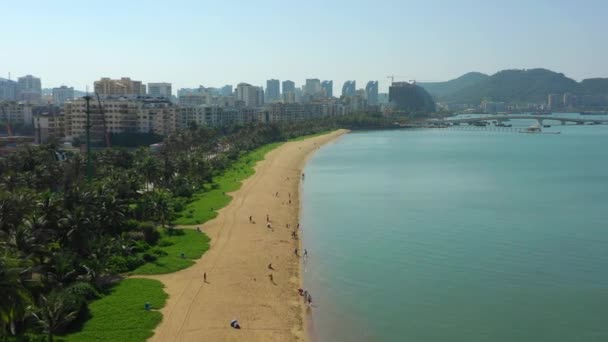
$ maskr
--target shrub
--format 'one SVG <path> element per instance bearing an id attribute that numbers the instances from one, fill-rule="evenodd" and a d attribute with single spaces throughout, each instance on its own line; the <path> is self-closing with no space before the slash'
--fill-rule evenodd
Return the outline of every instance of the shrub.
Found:
<path id="1" fill-rule="evenodd" d="M 139 225 L 140 224 L 139 221 L 138 221 L 134 219 L 130 219 L 126 221 L 124 225 L 124 230 L 127 231 L 135 231 Z"/>
<path id="2" fill-rule="evenodd" d="M 160 248 L 156 247 L 149 249 L 149 253 L 150 253 L 158 257 L 163 256 L 165 256 L 169 254 Z"/>
<path id="3" fill-rule="evenodd" d="M 125 257 L 114 255 L 109 258 L 108 263 L 108 269 L 111 273 L 115 274 L 127 272 L 129 270 L 127 261 Z"/>
<path id="4" fill-rule="evenodd" d="M 152 262 L 157 260 L 157 256 L 151 253 L 147 252 L 142 254 L 142 257 L 145 262 Z"/>
<path id="5" fill-rule="evenodd" d="M 150 247 L 146 241 L 140 240 L 142 241 L 136 241 L 133 246 L 132 251 L 135 253 L 141 253 L 147 251 Z"/>
<path id="6" fill-rule="evenodd" d="M 167 247 L 172 245 L 175 244 L 167 239 L 161 239 L 157 244 L 157 246 L 162 247 Z"/>
<path id="7" fill-rule="evenodd" d="M 90 284 L 85 282 L 75 282 L 65 289 L 68 294 L 79 296 L 87 300 L 98 299 L 100 296 L 96 289 Z"/>
<path id="8" fill-rule="evenodd" d="M 127 265 L 128 269 L 128 271 L 132 270 L 144 264 L 145 262 L 142 257 L 138 255 L 133 255 L 135 256 L 130 256 L 126 258 Z"/>
<path id="9" fill-rule="evenodd" d="M 149 222 L 144 222 L 139 224 L 139 230 L 143 233 L 144 237 L 144 239 L 149 245 L 153 245 L 156 244 L 160 237 L 160 234 L 153 223 Z"/>

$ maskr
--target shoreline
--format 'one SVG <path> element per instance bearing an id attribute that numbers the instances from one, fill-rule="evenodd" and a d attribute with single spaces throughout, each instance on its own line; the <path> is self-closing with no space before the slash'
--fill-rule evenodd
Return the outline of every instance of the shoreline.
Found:
<path id="1" fill-rule="evenodd" d="M 312 312 L 308 306 L 302 304 L 301 309 L 303 335 L 303 340 L 306 342 L 316 342 L 317 340 L 314 334 L 314 326 L 312 318 Z M 337 132 L 342 132 L 330 140 L 324 142 L 312 151 L 306 154 L 299 168 L 301 173 L 312 157 L 321 147 L 334 142 L 343 135 L 349 133 L 349 130 L 342 129 Z M 302 189 L 302 179 L 300 178 L 297 189 L 298 209 L 297 218 L 298 222 L 301 222 L 301 214 L 302 212 L 301 207 L 302 199 L 301 195 Z M 304 285 L 303 260 L 301 257 L 299 263 L 299 288 L 305 289 Z M 303 251 L 303 230 L 300 229 L 298 241 L 298 248 Z"/>
<path id="2" fill-rule="evenodd" d="M 302 270 L 301 257 L 295 257 L 294 248 L 302 249 L 301 232 L 298 240 L 292 239 L 291 234 L 299 222 L 301 173 L 311 155 L 321 146 L 344 134 L 347 130 L 340 130 L 298 141 L 287 142 L 267 153 L 264 159 L 255 165 L 255 173 L 244 181 L 240 189 L 230 194 L 232 201 L 219 211 L 216 218 L 203 224 L 201 228 L 211 239 L 210 249 L 189 268 L 174 273 L 140 277 L 161 280 L 170 299 L 162 310 L 163 320 L 156 328 L 149 341 L 197 341 L 201 340 L 224 341 L 238 340 L 257 341 L 308 341 L 310 337 L 307 329 L 308 319 L 305 305 L 296 290 L 302 285 Z M 237 319 L 242 327 L 241 331 L 232 328 L 228 325 L 232 319 Z M 266 227 L 266 214 L 270 216 L 272 230 Z M 207 276 L 207 282 L 202 281 L 204 272 Z M 248 222 L 251 214 L 255 223 Z M 273 270 L 267 268 L 271 262 Z"/>

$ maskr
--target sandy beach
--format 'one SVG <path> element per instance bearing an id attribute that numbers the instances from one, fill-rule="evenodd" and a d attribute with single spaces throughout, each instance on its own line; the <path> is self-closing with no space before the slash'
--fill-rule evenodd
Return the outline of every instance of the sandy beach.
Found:
<path id="1" fill-rule="evenodd" d="M 347 132 L 341 130 L 332 133 L 299 141 L 289 142 L 268 153 L 265 159 L 256 165 L 254 175 L 247 179 L 239 190 L 231 194 L 233 199 L 228 206 L 220 210 L 217 218 L 202 225 L 202 230 L 211 237 L 211 247 L 192 267 L 172 274 L 145 277 L 161 280 L 169 297 L 167 304 L 162 310 L 163 319 L 150 341 L 307 341 L 307 336 L 303 322 L 305 314 L 304 304 L 297 291 L 301 283 L 300 274 L 300 258 L 293 253 L 296 248 L 301 257 L 299 241 L 292 238 L 292 232 L 297 228 L 299 213 L 299 187 L 302 170 L 308 157 L 322 145 Z M 237 330 L 230 327 L 230 322 L 236 318 L 243 329 Z M 270 217 L 272 229 L 267 228 L 266 215 Z M 204 272 L 207 276 L 207 282 L 202 281 Z M 253 217 L 254 223 L 249 223 L 249 216 Z M 273 270 L 267 268 L 271 262 Z"/>

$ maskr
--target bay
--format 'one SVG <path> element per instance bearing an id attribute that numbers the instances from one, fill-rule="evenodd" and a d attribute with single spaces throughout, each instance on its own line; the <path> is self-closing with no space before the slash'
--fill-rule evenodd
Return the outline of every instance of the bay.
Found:
<path id="1" fill-rule="evenodd" d="M 509 133 L 442 129 L 381 131 L 351 133 L 320 149 L 305 167 L 306 178 L 302 186 L 302 225 L 303 246 L 309 254 L 303 265 L 304 286 L 313 294 L 312 324 L 317 341 L 608 341 L 608 244 L 608 126 L 557 126 L 545 130 L 562 132 L 558 135 Z M 514 126 L 524 127 L 534 122 L 513 120 Z"/>

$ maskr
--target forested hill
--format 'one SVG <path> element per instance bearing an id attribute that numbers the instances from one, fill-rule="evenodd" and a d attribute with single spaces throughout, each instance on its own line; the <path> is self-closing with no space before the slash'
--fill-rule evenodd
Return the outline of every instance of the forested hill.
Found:
<path id="1" fill-rule="evenodd" d="M 522 70 L 504 70 L 486 78 L 475 72 L 471 78 L 471 72 L 449 82 L 425 83 L 419 84 L 424 87 L 440 102 L 471 104 L 479 104 L 482 100 L 501 101 L 511 103 L 545 103 L 548 94 L 554 93 L 561 94 L 568 92 L 579 95 L 597 95 L 604 96 L 608 95 L 608 79 L 602 78 L 586 79 L 579 83 L 563 74 L 544 69 L 527 69 Z"/>
<path id="2" fill-rule="evenodd" d="M 460 90 L 467 87 L 478 83 L 488 78 L 489 76 L 485 74 L 477 72 L 469 72 L 455 79 L 449 81 L 443 82 L 418 82 L 417 84 L 422 87 L 426 89 L 431 95 L 437 98 L 440 98 Z"/>

